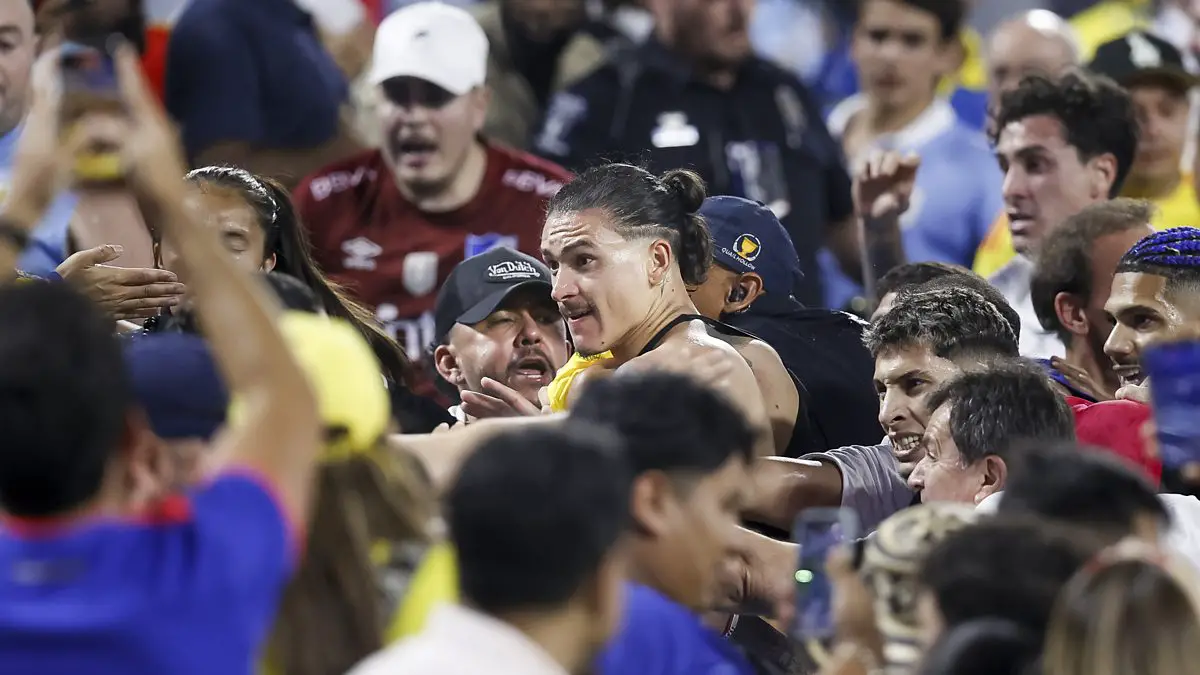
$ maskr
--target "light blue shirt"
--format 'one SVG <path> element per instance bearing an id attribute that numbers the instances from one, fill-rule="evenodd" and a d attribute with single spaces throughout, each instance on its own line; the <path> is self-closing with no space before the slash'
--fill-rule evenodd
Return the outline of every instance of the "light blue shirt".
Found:
<path id="1" fill-rule="evenodd" d="M 66 257 L 69 225 L 77 203 L 76 196 L 68 192 L 62 192 L 54 199 L 42 220 L 32 232 L 30 244 L 18 260 L 18 268 L 27 273 L 43 277 L 49 276 Z M 23 123 L 0 138 L 0 197 L 7 198 L 11 183 L 13 163 L 18 139 L 23 128 Z"/>
<path id="2" fill-rule="evenodd" d="M 972 267 L 977 249 L 1004 208 L 1002 194 L 1003 175 L 983 133 L 966 125 L 958 119 L 949 103 L 939 99 L 906 128 L 874 140 L 870 147 L 903 153 L 915 152 L 921 160 L 909 209 L 901 218 L 902 236 L 907 262 L 935 261 Z M 842 273 L 833 255 L 824 249 L 819 257 L 828 307 L 840 308 L 863 290 Z M 835 136 L 843 135 L 851 116 L 865 108 L 865 98 L 856 94 L 831 111 L 828 127 Z"/>

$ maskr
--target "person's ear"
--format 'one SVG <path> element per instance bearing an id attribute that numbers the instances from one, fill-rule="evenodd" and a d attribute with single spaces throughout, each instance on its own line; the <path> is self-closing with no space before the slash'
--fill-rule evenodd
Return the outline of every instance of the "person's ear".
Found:
<path id="1" fill-rule="evenodd" d="M 1087 335 L 1089 331 L 1089 323 L 1085 310 L 1085 303 L 1075 294 L 1064 292 L 1058 292 L 1054 298 L 1054 309 L 1057 320 L 1064 329 L 1075 335 Z"/>
<path id="2" fill-rule="evenodd" d="M 459 363 L 456 350 L 448 344 L 437 345 L 433 352 L 433 359 L 436 370 L 442 378 L 455 387 L 462 388 L 466 386 L 466 380 L 465 375 Z"/>
<path id="3" fill-rule="evenodd" d="M 262 264 L 262 271 L 268 273 L 273 271 L 277 263 L 277 257 L 275 253 L 271 253 L 268 257 L 265 258 Z"/>
<path id="4" fill-rule="evenodd" d="M 1117 179 L 1117 161 L 1115 156 L 1109 152 L 1090 159 L 1088 164 L 1090 183 L 1090 195 L 1093 200 L 1100 200 L 1107 199 L 1111 190 Z"/>
<path id="5" fill-rule="evenodd" d="M 470 99 L 472 123 L 475 133 L 480 133 L 483 129 L 492 98 L 492 91 L 490 87 L 484 85 L 471 92 L 471 99 Z"/>
<path id="6" fill-rule="evenodd" d="M 631 501 L 631 514 L 635 527 L 641 532 L 649 537 L 656 538 L 664 536 L 669 529 L 674 510 L 675 494 L 669 478 L 666 474 L 660 471 L 647 471 L 636 478 L 633 485 Z"/>
<path id="7" fill-rule="evenodd" d="M 654 287 L 662 284 L 673 263 L 673 255 L 669 243 L 662 239 L 655 239 L 649 246 L 647 261 L 647 272 L 649 284 Z"/>
<path id="8" fill-rule="evenodd" d="M 738 277 L 727 296 L 726 301 L 722 310 L 722 314 L 734 314 L 742 312 L 749 308 L 763 292 L 763 286 L 761 277 L 755 273 L 747 273 Z"/>
<path id="9" fill-rule="evenodd" d="M 1003 490 L 1005 486 L 1007 477 L 1007 466 L 1003 459 L 996 455 L 988 455 L 982 459 L 983 465 L 982 485 L 975 495 L 974 501 L 977 505 L 989 496 Z"/>

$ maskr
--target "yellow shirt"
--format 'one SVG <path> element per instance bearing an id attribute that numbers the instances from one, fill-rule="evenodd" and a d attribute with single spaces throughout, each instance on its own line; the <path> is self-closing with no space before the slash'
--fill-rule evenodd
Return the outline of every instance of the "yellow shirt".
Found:
<path id="1" fill-rule="evenodd" d="M 1200 227 L 1200 203 L 1194 190 L 1191 173 L 1185 173 L 1176 189 L 1167 197 L 1154 201 L 1157 210 L 1151 225 L 1156 231 L 1181 226 Z M 1001 214 L 991 228 L 987 236 L 978 248 L 972 270 L 988 279 L 1015 255 L 1008 226 L 1007 215 Z"/>
<path id="2" fill-rule="evenodd" d="M 1157 231 L 1180 226 L 1200 227 L 1200 203 L 1195 192 L 1193 184 L 1193 176 L 1185 173 L 1180 183 L 1172 193 L 1164 198 L 1154 202 L 1158 210 L 1151 224 Z"/>
<path id="3" fill-rule="evenodd" d="M 567 410 L 568 395 L 571 387 L 582 372 L 593 366 L 613 358 L 611 352 L 605 352 L 594 356 L 586 357 L 574 353 L 568 361 L 556 374 L 554 379 L 547 387 L 547 396 L 548 402 L 553 412 L 563 412 Z"/>
<path id="4" fill-rule="evenodd" d="M 1150 4 L 1147 0 L 1105 0 L 1073 16 L 1069 22 L 1074 29 L 1079 39 L 1081 60 L 1086 63 L 1091 61 L 1097 48 L 1102 44 L 1118 38 L 1136 29 L 1149 27 L 1150 23 L 1147 10 Z"/>

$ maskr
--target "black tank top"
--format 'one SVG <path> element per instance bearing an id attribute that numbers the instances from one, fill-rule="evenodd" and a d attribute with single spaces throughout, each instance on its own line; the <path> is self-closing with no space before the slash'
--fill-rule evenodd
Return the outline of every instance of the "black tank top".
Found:
<path id="1" fill-rule="evenodd" d="M 784 368 L 796 388 L 799 399 L 792 435 L 783 455 L 795 458 L 807 453 L 819 451 L 824 448 L 809 426 L 809 418 L 807 411 L 809 398 L 808 393 L 803 384 L 791 370 Z M 678 325 L 694 321 L 700 321 L 717 332 L 729 336 L 760 340 L 757 336 L 728 324 L 697 314 L 683 314 L 676 317 L 652 336 L 638 355 L 643 355 L 658 347 L 666 335 Z"/>

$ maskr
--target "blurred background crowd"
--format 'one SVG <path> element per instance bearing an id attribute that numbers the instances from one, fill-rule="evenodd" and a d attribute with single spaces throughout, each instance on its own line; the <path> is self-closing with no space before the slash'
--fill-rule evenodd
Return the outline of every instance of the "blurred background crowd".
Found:
<path id="1" fill-rule="evenodd" d="M 0 420 L 0 673 L 320 675 L 409 673 L 559 675 L 1200 675 L 1200 0 L 0 0 L 0 271 Z"/>

